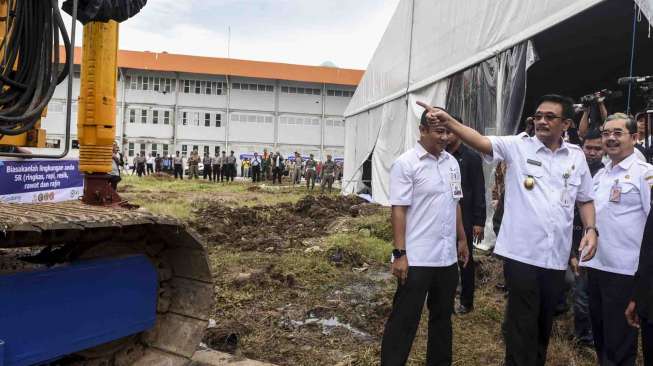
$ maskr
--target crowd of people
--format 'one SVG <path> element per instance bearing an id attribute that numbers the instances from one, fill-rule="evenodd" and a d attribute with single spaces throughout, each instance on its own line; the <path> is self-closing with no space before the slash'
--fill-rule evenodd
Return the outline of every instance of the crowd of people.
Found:
<path id="1" fill-rule="evenodd" d="M 307 189 L 314 190 L 316 181 L 321 186 L 321 190 L 331 192 L 335 181 L 342 179 L 343 166 L 341 162 L 336 162 L 331 155 L 327 155 L 325 161 L 317 161 L 312 153 L 307 157 L 303 157 L 299 152 L 295 152 L 291 157 L 284 158 L 279 152 L 271 153 L 266 148 L 261 155 L 255 152 L 250 156 L 245 156 L 240 159 L 240 169 L 238 169 L 238 160 L 233 150 L 227 156 L 226 151 L 216 152 L 215 156 L 211 156 L 206 152 L 202 158 L 197 150 L 192 151 L 188 158 L 183 157 L 178 150 L 173 156 L 141 152 L 132 159 L 131 174 L 140 177 L 162 172 L 172 174 L 174 178 L 183 180 L 185 174 L 190 179 L 202 179 L 214 182 L 233 182 L 239 171 L 242 178 L 249 179 L 253 182 L 270 181 L 274 184 L 282 184 L 282 178 L 287 177 L 293 185 L 301 185 L 304 178 Z M 114 159 L 116 163 L 118 177 L 121 168 L 125 169 L 125 161 L 114 143 Z"/>
<path id="2" fill-rule="evenodd" d="M 494 254 L 502 259 L 507 303 L 501 330 L 504 338 L 506 366 L 544 365 L 554 317 L 561 304 L 567 301 L 566 289 L 572 288 L 576 341 L 582 345 L 593 347 L 600 365 L 636 365 L 639 327 L 641 331 L 645 364 L 653 365 L 653 217 L 650 213 L 653 182 L 653 166 L 647 163 L 650 153 L 645 132 L 647 114 L 609 113 L 600 99 L 595 114 L 588 105 L 576 112 L 571 99 L 558 95 L 546 95 L 539 100 L 533 115 L 526 120 L 525 131 L 513 136 L 484 136 L 444 109 L 417 102 L 425 109 L 419 124 L 420 138 L 414 148 L 401 155 L 392 165 L 390 179 L 390 198 L 394 245 L 391 268 L 398 281 L 391 313 L 385 327 L 381 353 L 381 365 L 403 365 L 407 361 L 425 300 L 429 310 L 426 365 L 452 365 L 452 313 L 464 314 L 474 310 L 473 241 L 483 240 L 485 221 L 484 179 L 480 159 L 497 163 L 492 199 L 495 213 L 492 221 L 497 238 Z M 459 277 L 462 286 L 458 308 L 454 306 Z"/>

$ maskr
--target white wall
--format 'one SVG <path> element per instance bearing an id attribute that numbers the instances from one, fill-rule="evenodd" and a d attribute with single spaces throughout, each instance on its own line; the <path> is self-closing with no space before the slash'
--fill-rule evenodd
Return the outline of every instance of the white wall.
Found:
<path id="1" fill-rule="evenodd" d="M 311 151 L 320 159 L 320 147 L 323 141 L 325 149 L 344 146 L 344 127 L 333 127 L 329 120 L 343 120 L 342 115 L 350 97 L 330 96 L 323 89 L 354 92 L 354 87 L 277 80 L 236 77 L 230 78 L 231 86 L 227 89 L 226 77 L 206 75 L 124 69 L 121 74 L 126 78 L 118 82 L 116 123 L 117 141 L 125 134 L 124 149 L 128 148 L 128 142 L 145 143 L 148 153 L 152 143 L 161 144 L 167 142 L 171 153 L 185 144 L 190 152 L 192 145 L 209 146 L 212 154 L 216 145 L 236 150 L 237 154 L 261 151 L 266 146 L 271 151 L 275 150 L 275 127 L 277 149 L 281 149 L 284 155 L 297 151 L 307 154 Z M 65 129 L 65 112 L 66 80 L 57 87 L 47 115 L 41 125 L 46 129 L 48 139 L 62 139 Z M 221 83 L 221 94 L 195 94 L 194 88 L 188 93 L 184 93 L 185 80 Z M 78 75 L 73 80 L 72 139 L 76 139 L 77 112 L 80 80 Z M 182 112 L 199 113 L 199 125 L 182 124 Z M 212 114 L 211 127 L 204 127 L 204 115 L 207 111 Z M 165 79 L 171 80 L 171 91 L 164 94 Z M 215 127 L 215 113 L 221 113 L 221 127 Z M 154 78 L 159 78 L 159 91 L 154 91 L 152 85 Z M 146 124 L 141 123 L 141 110 L 147 110 Z M 153 110 L 159 111 L 158 124 L 153 123 Z M 135 109 L 135 122 L 130 124 L 130 109 Z M 164 110 L 169 112 L 169 124 L 164 124 Z M 282 88 L 294 88 L 295 93 L 282 92 Z M 177 147 L 172 148 L 176 126 Z M 148 81 L 147 90 L 141 90 L 146 77 Z M 326 117 L 322 122 L 323 99 Z M 227 91 L 231 93 L 229 106 L 227 106 Z M 175 93 L 178 93 L 178 102 L 175 106 Z M 256 90 L 249 90 L 251 85 L 256 85 Z M 239 89 L 234 89 L 234 84 L 240 84 Z M 298 93 L 299 88 L 303 88 L 304 94 Z M 248 85 L 247 90 L 243 90 L 244 83 Z M 122 92 L 124 83 L 128 87 Z M 126 104 L 121 103 L 124 95 Z M 307 118 L 311 123 L 305 124 Z M 325 134 L 322 139 L 322 129 Z"/>

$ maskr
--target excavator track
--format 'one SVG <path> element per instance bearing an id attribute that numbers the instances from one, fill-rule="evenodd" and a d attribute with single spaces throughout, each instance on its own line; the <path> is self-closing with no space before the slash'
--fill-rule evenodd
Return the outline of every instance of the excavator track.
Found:
<path id="1" fill-rule="evenodd" d="M 55 259 L 60 263 L 73 262 L 77 260 L 109 258 L 137 254 L 145 255 L 152 262 L 158 274 L 157 319 L 153 329 L 66 357 L 70 364 L 97 365 L 185 365 L 189 362 L 201 340 L 208 323 L 208 315 L 213 304 L 213 284 L 205 250 L 198 236 L 175 219 L 155 215 L 139 210 L 84 205 L 76 201 L 51 204 L 0 204 L 0 274 L 33 270 L 40 266 L 23 262 L 16 258 L 24 258 L 26 251 L 35 254 L 43 248 L 58 248 L 57 253 L 64 253 Z"/>

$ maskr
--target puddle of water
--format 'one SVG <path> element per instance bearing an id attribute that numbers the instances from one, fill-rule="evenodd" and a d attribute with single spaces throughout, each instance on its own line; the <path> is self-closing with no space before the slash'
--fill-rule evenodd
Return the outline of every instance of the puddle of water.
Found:
<path id="1" fill-rule="evenodd" d="M 291 320 L 291 324 L 298 327 L 311 324 L 315 324 L 319 325 L 323 327 L 322 333 L 326 335 L 330 335 L 334 328 L 340 327 L 345 329 L 352 333 L 355 337 L 364 341 L 372 341 L 373 337 L 369 334 L 360 330 L 355 328 L 349 324 L 340 322 L 336 316 L 327 319 L 311 317 L 303 321 L 299 321 Z"/>

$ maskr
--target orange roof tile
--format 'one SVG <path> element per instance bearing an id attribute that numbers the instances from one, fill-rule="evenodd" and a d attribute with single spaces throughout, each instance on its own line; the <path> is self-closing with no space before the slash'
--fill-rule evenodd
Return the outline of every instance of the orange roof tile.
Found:
<path id="1" fill-rule="evenodd" d="M 339 68 L 315 66 L 299 65 L 280 63 L 209 57 L 182 55 L 176 54 L 120 50 L 118 56 L 118 67 L 146 70 L 191 73 L 214 75 L 223 75 L 269 79 L 274 79 L 332 84 L 356 86 L 360 81 L 364 72 L 363 70 L 344 69 Z M 75 54 L 75 64 L 81 64 L 81 48 L 76 47 Z"/>

